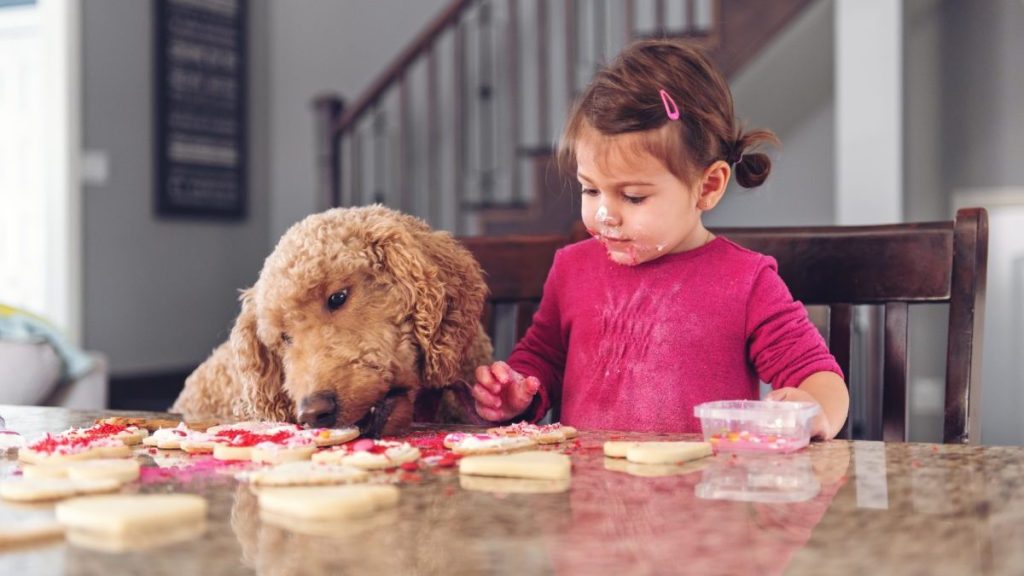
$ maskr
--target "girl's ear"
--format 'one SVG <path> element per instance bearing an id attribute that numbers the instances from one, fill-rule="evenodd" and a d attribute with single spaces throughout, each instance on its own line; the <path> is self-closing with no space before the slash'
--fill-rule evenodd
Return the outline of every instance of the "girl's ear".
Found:
<path id="1" fill-rule="evenodd" d="M 726 161 L 718 160 L 710 165 L 704 172 L 701 178 L 698 192 L 697 203 L 697 208 L 703 211 L 707 211 L 715 207 L 724 194 L 730 180 L 731 174 L 731 167 Z"/>

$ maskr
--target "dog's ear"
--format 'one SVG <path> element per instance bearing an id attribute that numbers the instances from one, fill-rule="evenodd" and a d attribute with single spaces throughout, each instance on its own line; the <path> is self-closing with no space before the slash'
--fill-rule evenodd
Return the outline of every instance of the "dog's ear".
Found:
<path id="1" fill-rule="evenodd" d="M 287 421 L 293 419 L 293 404 L 283 389 L 283 371 L 279 357 L 260 340 L 257 334 L 257 317 L 254 299 L 254 287 L 243 291 L 241 296 L 242 308 L 230 335 L 230 343 L 238 376 L 241 381 L 242 395 L 236 401 L 235 413 L 240 416 L 279 421 Z"/>
<path id="2" fill-rule="evenodd" d="M 461 376 L 462 367 L 467 361 L 466 355 L 481 334 L 479 322 L 487 289 L 479 265 L 469 252 L 448 233 L 430 230 L 424 227 L 411 227 L 405 230 L 394 230 L 377 245 L 378 253 L 383 256 L 384 265 L 388 268 L 404 291 L 413 312 L 414 335 L 423 353 L 421 377 L 424 384 L 431 387 L 443 387 Z"/>

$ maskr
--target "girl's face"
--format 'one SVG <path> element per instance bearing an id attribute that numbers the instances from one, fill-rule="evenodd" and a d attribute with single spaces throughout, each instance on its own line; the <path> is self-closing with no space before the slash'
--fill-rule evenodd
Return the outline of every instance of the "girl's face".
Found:
<path id="1" fill-rule="evenodd" d="M 582 138 L 576 143 L 577 176 L 582 188 L 582 219 L 589 233 L 602 242 L 612 260 L 620 264 L 634 265 L 653 260 L 665 254 L 681 252 L 701 246 L 710 240 L 711 234 L 703 226 L 698 205 L 700 198 L 697 184 L 690 185 L 680 180 L 656 158 L 635 145 L 636 135 L 625 134 L 610 137 Z"/>

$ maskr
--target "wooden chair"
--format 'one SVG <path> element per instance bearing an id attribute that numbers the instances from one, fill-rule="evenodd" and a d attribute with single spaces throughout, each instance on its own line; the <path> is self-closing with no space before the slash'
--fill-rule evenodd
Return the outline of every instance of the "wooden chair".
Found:
<path id="1" fill-rule="evenodd" d="M 485 275 L 489 289 L 488 300 L 483 311 L 482 324 L 492 339 L 496 339 L 496 312 L 498 306 L 506 305 L 514 308 L 515 325 L 512 343 L 516 342 L 523 336 L 530 325 L 543 291 L 543 286 L 557 250 L 571 241 L 567 236 L 546 236 L 473 237 L 460 239 L 480 263 Z"/>
<path id="2" fill-rule="evenodd" d="M 884 345 L 881 394 L 883 440 L 906 441 L 909 304 L 949 304 L 949 313 L 943 442 L 962 443 L 978 440 L 981 348 L 988 247 L 987 213 L 978 207 L 959 210 L 954 221 L 867 226 L 748 228 L 721 228 L 713 231 L 751 249 L 773 256 L 779 263 L 779 273 L 797 299 L 807 305 L 823 305 L 829 307 L 828 344 L 845 374 L 850 375 L 853 305 L 880 305 L 884 310 Z M 494 336 L 493 305 L 507 302 L 517 305 L 515 339 L 522 337 L 529 325 L 555 251 L 570 240 L 565 237 L 473 238 L 463 240 L 485 270 L 492 295 L 483 319 L 488 332 Z"/>

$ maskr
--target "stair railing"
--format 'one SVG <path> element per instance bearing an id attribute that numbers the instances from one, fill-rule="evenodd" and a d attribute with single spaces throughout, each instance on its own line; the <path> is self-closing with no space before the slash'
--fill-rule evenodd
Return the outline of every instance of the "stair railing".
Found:
<path id="1" fill-rule="evenodd" d="M 522 206 L 535 191 L 523 189 L 520 162 L 537 156 L 551 157 L 554 117 L 566 109 L 596 67 L 634 38 L 646 36 L 685 36 L 716 44 L 719 3 L 745 0 L 655 0 L 642 3 L 632 0 L 563 0 L 560 4 L 545 0 L 453 0 L 350 106 L 333 94 L 316 98 L 319 184 L 326 207 L 382 202 L 426 218 L 431 224 L 460 234 L 473 233 L 470 213 L 496 206 Z M 417 97 L 413 77 L 425 67 L 426 93 Z M 397 93 L 397 115 L 389 112 L 387 102 Z M 443 46 L 450 46 L 447 70 L 440 54 Z M 563 41 L 557 48 L 554 34 L 560 23 Z M 429 195 L 414 192 L 422 180 Z M 550 82 L 558 73 L 564 74 L 562 82 Z"/>

